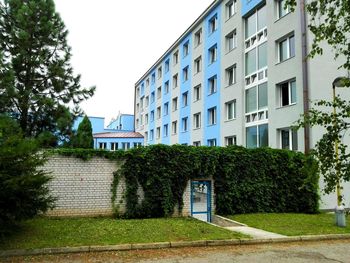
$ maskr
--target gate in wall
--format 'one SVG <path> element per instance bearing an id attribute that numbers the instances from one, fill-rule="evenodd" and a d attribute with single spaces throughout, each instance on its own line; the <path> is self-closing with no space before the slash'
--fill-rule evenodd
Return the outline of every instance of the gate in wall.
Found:
<path id="1" fill-rule="evenodd" d="M 191 184 L 191 216 L 197 219 L 207 222 L 211 222 L 211 181 L 192 181 Z"/>

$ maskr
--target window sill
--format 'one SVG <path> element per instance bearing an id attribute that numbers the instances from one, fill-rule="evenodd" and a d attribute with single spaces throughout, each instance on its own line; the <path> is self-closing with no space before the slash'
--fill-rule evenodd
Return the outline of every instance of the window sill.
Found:
<path id="1" fill-rule="evenodd" d="M 277 62 L 275 65 L 276 66 L 288 61 L 294 58 L 295 58 L 295 54 L 294 56 L 288 58 L 282 61 Z"/>
<path id="2" fill-rule="evenodd" d="M 202 128 L 200 127 L 196 128 L 193 128 L 193 131 L 200 130 Z"/>
<path id="3" fill-rule="evenodd" d="M 211 96 L 217 93 L 217 91 L 214 92 L 209 94 L 207 95 L 210 96 Z"/>
<path id="4" fill-rule="evenodd" d="M 235 82 L 226 86 L 225 85 L 225 89 L 233 86 L 238 82 Z"/>
<path id="5" fill-rule="evenodd" d="M 277 18 L 277 21 L 276 19 L 274 23 L 276 23 L 281 20 L 285 17 L 292 13 L 290 10 L 289 12 L 282 16 Z"/>
<path id="6" fill-rule="evenodd" d="M 224 123 L 228 123 L 236 120 L 236 118 L 232 118 L 234 119 L 225 120 Z"/>
<path id="7" fill-rule="evenodd" d="M 237 46 L 234 47 L 230 50 L 225 53 L 225 55 L 227 55 L 231 53 L 232 52 L 237 49 Z"/>
<path id="8" fill-rule="evenodd" d="M 225 23 L 232 19 L 237 13 L 236 11 L 235 13 L 233 13 L 230 17 L 226 18 Z"/>
<path id="9" fill-rule="evenodd" d="M 212 124 L 208 124 L 207 127 L 211 127 L 216 126 L 216 123 Z"/>
<path id="10" fill-rule="evenodd" d="M 195 76 L 202 72 L 201 70 L 199 71 L 194 73 L 194 77 Z"/>
<path id="11" fill-rule="evenodd" d="M 298 103 L 293 103 L 288 105 L 276 107 L 276 110 L 281 109 L 292 107 L 296 105 Z"/>
<path id="12" fill-rule="evenodd" d="M 199 98 L 198 100 L 194 100 L 193 103 L 199 102 L 200 100 Z"/>

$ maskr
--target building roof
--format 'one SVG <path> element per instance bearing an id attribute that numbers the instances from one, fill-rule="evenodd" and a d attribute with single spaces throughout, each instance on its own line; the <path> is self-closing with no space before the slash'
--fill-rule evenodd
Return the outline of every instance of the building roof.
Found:
<path id="1" fill-rule="evenodd" d="M 140 133 L 136 132 L 106 132 L 102 133 L 97 133 L 93 134 L 93 137 L 96 138 L 145 138 Z"/>

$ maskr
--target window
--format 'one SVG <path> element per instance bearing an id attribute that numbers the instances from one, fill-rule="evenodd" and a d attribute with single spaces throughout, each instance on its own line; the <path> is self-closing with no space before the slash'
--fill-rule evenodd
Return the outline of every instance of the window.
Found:
<path id="1" fill-rule="evenodd" d="M 172 110 L 175 111 L 178 109 L 178 98 L 176 97 L 172 99 Z"/>
<path id="2" fill-rule="evenodd" d="M 245 74 L 246 76 L 250 75 L 258 70 L 263 68 L 267 66 L 267 42 L 266 42 L 251 50 L 245 54 Z"/>
<path id="3" fill-rule="evenodd" d="M 178 87 L 178 74 L 177 74 L 173 76 L 173 88 L 174 88 Z"/>
<path id="4" fill-rule="evenodd" d="M 167 102 L 168 103 L 164 103 L 163 111 L 164 113 L 163 112 L 164 116 L 167 116 L 169 113 L 169 103 Z"/>
<path id="5" fill-rule="evenodd" d="M 169 93 L 169 81 L 166 81 L 164 85 L 164 93 L 167 94 Z"/>
<path id="6" fill-rule="evenodd" d="M 145 124 L 147 125 L 149 121 L 149 115 L 147 114 L 145 114 Z"/>
<path id="7" fill-rule="evenodd" d="M 160 99 L 161 97 L 161 86 L 157 88 L 157 99 Z"/>
<path id="8" fill-rule="evenodd" d="M 195 73 L 197 73 L 201 72 L 202 68 L 202 60 L 201 56 L 197 58 L 194 62 Z"/>
<path id="9" fill-rule="evenodd" d="M 148 87 L 150 83 L 150 81 L 148 77 L 146 80 L 146 87 Z"/>
<path id="10" fill-rule="evenodd" d="M 138 102 L 136 105 L 136 112 L 139 112 L 139 109 L 140 107 Z"/>
<path id="11" fill-rule="evenodd" d="M 248 113 L 260 110 L 266 108 L 268 104 L 268 86 L 267 82 L 264 83 L 246 90 L 246 113 Z"/>
<path id="12" fill-rule="evenodd" d="M 153 109 L 150 113 L 150 121 L 153 122 L 154 120 L 154 113 Z"/>
<path id="13" fill-rule="evenodd" d="M 229 137 L 225 137 L 225 146 L 228 146 L 237 145 L 237 143 L 236 136 L 227 136 Z"/>
<path id="14" fill-rule="evenodd" d="M 211 34 L 217 30 L 217 15 L 214 15 L 209 21 L 209 34 Z"/>
<path id="15" fill-rule="evenodd" d="M 115 151 L 118 150 L 118 143 L 110 143 L 110 147 L 111 151 Z"/>
<path id="16" fill-rule="evenodd" d="M 279 61 L 280 62 L 282 62 L 286 60 L 295 56 L 295 39 L 294 35 L 293 35 L 284 39 L 278 43 Z"/>
<path id="17" fill-rule="evenodd" d="M 149 140 L 148 136 L 148 132 L 145 132 L 144 139 L 145 137 L 146 142 Z"/>
<path id="18" fill-rule="evenodd" d="M 209 49 L 209 64 L 210 64 L 214 63 L 217 59 L 217 45 L 215 45 Z"/>
<path id="19" fill-rule="evenodd" d="M 142 143 L 133 143 L 133 147 L 136 148 L 138 148 L 142 146 Z"/>
<path id="20" fill-rule="evenodd" d="M 226 37 L 226 51 L 229 52 L 235 48 L 236 46 L 236 39 L 237 41 L 236 34 L 236 30 L 233 31 L 227 35 L 226 35 L 225 39 Z"/>
<path id="21" fill-rule="evenodd" d="M 251 37 L 258 32 L 263 29 L 267 26 L 267 17 L 266 10 L 267 12 L 266 5 L 259 9 L 254 13 L 247 18 L 245 20 L 245 39 L 247 39 Z"/>
<path id="22" fill-rule="evenodd" d="M 172 135 L 177 134 L 177 121 L 173 121 L 172 124 L 172 134 L 174 134 Z"/>
<path id="23" fill-rule="evenodd" d="M 136 92 L 137 95 L 135 96 L 140 97 L 140 88 L 138 87 L 136 91 Z"/>
<path id="24" fill-rule="evenodd" d="M 140 100 L 140 105 L 141 111 L 143 111 L 144 103 L 144 98 L 143 96 Z"/>
<path id="25" fill-rule="evenodd" d="M 234 65 L 230 67 L 225 70 L 226 80 L 226 85 L 229 86 L 233 85 L 236 81 L 236 65 Z"/>
<path id="26" fill-rule="evenodd" d="M 164 137 L 168 137 L 168 124 L 167 124 L 163 126 L 163 135 Z"/>
<path id="27" fill-rule="evenodd" d="M 207 145 L 211 147 L 215 147 L 217 145 L 216 140 L 217 139 L 210 139 L 207 141 Z"/>
<path id="28" fill-rule="evenodd" d="M 145 100 L 145 107 L 148 107 L 149 105 L 149 96 L 147 96 Z"/>
<path id="29" fill-rule="evenodd" d="M 281 107 L 295 104 L 296 102 L 296 82 L 297 81 L 294 80 L 290 81 L 277 85 L 278 90 L 277 92 L 279 95 L 279 102 L 280 100 L 279 106 Z"/>
<path id="30" fill-rule="evenodd" d="M 199 46 L 201 44 L 202 40 L 202 29 L 199 29 L 195 34 L 195 47 Z"/>
<path id="31" fill-rule="evenodd" d="M 151 81 L 153 85 L 155 82 L 155 74 L 154 72 L 151 76 Z"/>
<path id="32" fill-rule="evenodd" d="M 209 95 L 210 95 L 216 92 L 217 90 L 217 77 L 216 75 L 214 76 L 213 77 L 209 79 L 208 83 L 209 89 Z"/>
<path id="33" fill-rule="evenodd" d="M 208 110 L 208 125 L 214 125 L 216 124 L 216 120 L 217 116 L 215 115 L 217 115 L 216 111 L 216 107 L 214 107 L 209 109 Z"/>
<path id="34" fill-rule="evenodd" d="M 154 130 L 152 130 L 154 129 L 150 130 L 150 141 L 153 141 L 154 137 Z"/>
<path id="35" fill-rule="evenodd" d="M 236 12 L 236 8 L 237 0 L 231 0 L 233 1 L 229 1 L 226 5 L 226 15 L 227 19 L 231 18 Z"/>
<path id="36" fill-rule="evenodd" d="M 184 92 L 182 95 L 182 107 L 184 107 L 188 106 L 188 92 Z"/>
<path id="37" fill-rule="evenodd" d="M 178 64 L 179 60 L 179 51 L 177 50 L 173 55 L 173 61 L 174 65 Z"/>
<path id="38" fill-rule="evenodd" d="M 236 112 L 236 101 L 234 100 L 230 101 L 226 103 L 225 102 L 226 116 L 226 120 L 230 120 L 235 119 L 236 115 L 235 116 Z"/>
<path id="39" fill-rule="evenodd" d="M 170 63 L 169 59 L 165 61 L 165 73 L 169 72 L 169 67 Z"/>
<path id="40" fill-rule="evenodd" d="M 281 18 L 286 15 L 290 12 L 289 6 L 286 6 L 286 0 L 277 0 L 278 17 L 279 18 Z"/>
<path id="41" fill-rule="evenodd" d="M 186 57 L 189 53 L 189 42 L 186 42 L 183 46 L 183 57 Z"/>
<path id="42" fill-rule="evenodd" d="M 107 143 L 103 142 L 101 143 L 99 143 L 99 149 L 107 149 Z"/>
<path id="43" fill-rule="evenodd" d="M 188 66 L 184 68 L 183 71 L 183 80 L 184 82 L 188 80 L 189 74 L 189 67 Z"/>
<path id="44" fill-rule="evenodd" d="M 247 148 L 267 147 L 268 145 L 268 124 L 262 124 L 264 125 L 254 126 L 246 128 L 246 144 Z"/>
<path id="45" fill-rule="evenodd" d="M 139 128 L 139 119 L 136 119 L 136 128 Z"/>
<path id="46" fill-rule="evenodd" d="M 279 131 L 280 139 L 280 143 L 281 149 L 284 149 L 296 151 L 298 150 L 298 136 L 297 131 L 289 128 L 285 128 L 287 129 L 280 129 Z"/>
<path id="47" fill-rule="evenodd" d="M 130 149 L 130 142 L 123 142 L 122 144 L 122 148 L 124 151 Z"/>
<path id="48" fill-rule="evenodd" d="M 183 132 L 187 132 L 188 130 L 188 117 L 184 117 L 183 119 L 182 117 L 182 130 Z"/>
<path id="49" fill-rule="evenodd" d="M 156 130 L 156 139 L 159 139 L 160 137 L 160 127 L 157 127 Z"/>
<path id="50" fill-rule="evenodd" d="M 159 107 L 161 106 L 157 107 L 157 119 L 160 119 L 161 117 L 161 107 Z"/>
<path id="51" fill-rule="evenodd" d="M 198 85 L 194 87 L 194 101 L 199 101 L 201 98 L 201 85 Z"/>
<path id="52" fill-rule="evenodd" d="M 194 141 L 193 144 L 193 146 L 197 147 L 201 146 L 201 142 L 199 141 Z"/>
<path id="53" fill-rule="evenodd" d="M 158 70 L 158 78 L 159 80 L 162 76 L 162 67 L 159 67 Z"/>
<path id="54" fill-rule="evenodd" d="M 193 123 L 194 129 L 199 129 L 201 126 L 201 113 L 197 113 L 193 115 Z"/>
<path id="55" fill-rule="evenodd" d="M 155 94 L 154 90 L 151 94 L 151 103 L 154 103 L 155 99 Z"/>

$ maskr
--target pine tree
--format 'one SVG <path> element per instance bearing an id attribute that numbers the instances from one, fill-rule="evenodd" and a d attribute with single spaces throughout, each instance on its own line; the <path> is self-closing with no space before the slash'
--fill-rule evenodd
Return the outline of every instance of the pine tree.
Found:
<path id="1" fill-rule="evenodd" d="M 93 148 L 93 143 L 92 126 L 90 121 L 88 117 L 86 116 L 85 116 L 82 121 L 79 125 L 78 127 L 77 134 L 73 137 L 73 141 L 72 143 L 74 148 L 84 148 L 86 149 Z"/>
<path id="2" fill-rule="evenodd" d="M 76 105 L 92 96 L 96 88 L 81 88 L 80 83 L 80 75 L 74 75 L 72 66 L 70 65 L 71 49 L 67 43 L 67 36 L 68 32 L 58 13 L 56 13 L 53 0 L 0 0 L 0 109 L 0 113 L 9 114 L 17 120 L 23 132 L 25 137 L 39 137 L 50 138 L 56 141 L 67 136 L 71 133 L 71 127 L 73 123 L 73 119 L 69 105 Z"/>

